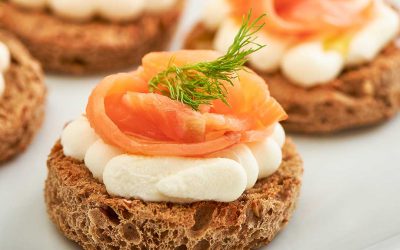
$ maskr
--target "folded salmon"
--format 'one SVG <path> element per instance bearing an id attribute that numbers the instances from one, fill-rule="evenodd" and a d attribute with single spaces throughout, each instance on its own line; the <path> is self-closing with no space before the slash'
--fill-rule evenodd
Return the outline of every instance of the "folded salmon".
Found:
<path id="1" fill-rule="evenodd" d="M 266 23 L 265 29 L 287 35 L 316 35 L 323 33 L 337 32 L 341 30 L 347 30 L 364 24 L 369 21 L 373 10 L 373 1 L 369 0 L 326 0 L 322 1 L 310 0 L 275 0 L 257 1 L 229 0 L 234 8 L 235 15 L 241 23 L 242 16 L 252 9 L 255 13 L 255 17 L 266 12 L 269 20 Z"/>
<path id="2" fill-rule="evenodd" d="M 97 86 L 90 97 L 86 112 L 91 125 L 99 136 L 108 143 L 132 154 L 187 156 L 201 156 L 221 150 L 240 142 L 251 142 L 261 140 L 271 133 L 271 127 L 288 116 L 275 99 L 271 97 L 264 80 L 247 68 L 238 71 L 233 85 L 227 83 L 223 85 L 227 91 L 227 100 L 229 106 L 220 100 L 214 100 L 211 104 L 195 110 L 189 106 L 158 93 L 150 93 L 148 85 L 151 79 L 169 66 L 172 59 L 174 65 L 179 66 L 214 60 L 221 56 L 219 52 L 211 51 L 183 51 L 174 52 L 161 52 L 151 53 L 144 57 L 142 65 L 136 72 L 118 74 L 107 77 Z"/>

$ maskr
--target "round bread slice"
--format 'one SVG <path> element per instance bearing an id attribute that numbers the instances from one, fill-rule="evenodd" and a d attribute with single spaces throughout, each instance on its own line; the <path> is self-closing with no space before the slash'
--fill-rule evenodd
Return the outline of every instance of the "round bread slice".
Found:
<path id="1" fill-rule="evenodd" d="M 27 50 L 11 35 L 0 29 L 0 41 L 4 43 L 9 49 L 11 56 L 11 62 L 8 70 L 4 72 L 5 84 L 5 92 L 0 98 L 0 163 L 6 161 L 24 150 L 29 144 L 41 125 L 44 117 L 44 106 L 46 93 L 46 89 L 43 80 L 43 76 L 41 68 L 37 61 L 33 59 Z"/>
<path id="2" fill-rule="evenodd" d="M 302 161 L 290 139 L 288 139 L 283 149 L 283 162 L 278 170 L 272 175 L 267 178 L 259 180 L 254 187 L 248 190 L 238 200 L 228 203 L 206 201 L 187 204 L 161 203 L 145 202 L 140 200 L 119 198 L 108 195 L 105 186 L 97 181 L 83 163 L 65 156 L 61 144 L 57 143 L 52 150 L 47 162 L 48 170 L 48 176 L 45 185 L 45 199 L 49 216 L 65 236 L 81 245 L 85 249 L 247 249 L 259 247 L 268 244 L 288 222 L 293 212 L 300 189 L 303 170 Z"/>
<path id="3" fill-rule="evenodd" d="M 275 97 L 289 115 L 289 119 L 282 123 L 286 130 L 290 132 L 313 133 L 330 133 L 348 129 L 377 124 L 394 116 L 400 109 L 400 48 L 394 42 L 385 48 L 375 60 L 371 63 L 345 70 L 338 78 L 326 84 L 310 88 L 304 88 L 294 85 L 280 73 L 269 74 L 257 71 L 263 77 L 268 84 L 272 96 Z M 213 47 L 212 42 L 216 32 L 207 29 L 201 22 L 195 27 L 186 40 L 186 48 L 193 49 L 209 49 Z"/>
<path id="4" fill-rule="evenodd" d="M 32 53 L 42 64 L 45 70 L 61 73 L 78 74 L 85 74 L 109 71 L 134 65 L 140 62 L 141 58 L 150 51 L 161 50 L 167 48 L 171 41 L 183 7 L 183 0 L 180 0 L 174 8 L 161 14 L 144 14 L 134 21 L 120 23 L 97 19 L 86 22 L 79 22 L 61 18 L 47 11 L 33 10 L 28 10 L 7 2 L 0 2 L 0 25 L 20 38 Z"/>

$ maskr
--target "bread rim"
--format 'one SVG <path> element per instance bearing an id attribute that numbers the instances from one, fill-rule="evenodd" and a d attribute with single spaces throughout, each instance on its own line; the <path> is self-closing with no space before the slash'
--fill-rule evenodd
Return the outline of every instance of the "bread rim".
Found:
<path id="1" fill-rule="evenodd" d="M 42 64 L 46 71 L 79 75 L 105 72 L 129 67 L 138 64 L 144 55 L 150 51 L 163 50 L 169 46 L 177 25 L 185 0 L 180 0 L 174 8 L 160 14 L 144 14 L 134 21 L 124 22 L 114 22 L 98 19 L 94 19 L 87 22 L 80 22 L 73 20 L 68 20 L 55 15 L 45 10 L 28 10 L 7 2 L 0 2 L 0 25 L 21 39 L 32 53 Z"/>
<path id="2" fill-rule="evenodd" d="M 300 189 L 303 170 L 302 161 L 291 140 L 287 139 L 283 149 L 283 162 L 278 170 L 272 175 L 257 182 L 254 187 L 248 190 L 237 200 L 229 203 L 206 201 L 189 204 L 184 204 L 144 202 L 140 200 L 119 198 L 108 195 L 104 185 L 97 181 L 83 163 L 65 156 L 61 144 L 57 142 L 50 153 L 47 164 L 48 170 L 48 176 L 45 185 L 45 198 L 48 215 L 62 233 L 70 239 L 76 242 L 85 249 L 246 249 L 255 248 L 268 244 L 288 222 L 293 212 Z"/>
<path id="3" fill-rule="evenodd" d="M 323 134 L 337 132 L 350 129 L 378 124 L 391 118 L 397 114 L 400 109 L 400 48 L 393 43 L 385 48 L 371 63 L 345 70 L 338 78 L 326 84 L 310 88 L 304 88 L 294 85 L 280 73 L 269 74 L 258 71 L 256 72 L 264 78 L 268 85 L 272 96 L 278 100 L 288 114 L 290 118 L 282 124 L 288 132 L 294 132 L 316 134 Z M 203 23 L 198 23 L 188 35 L 184 46 L 189 49 L 211 49 L 215 31 L 208 30 Z"/>
<path id="4" fill-rule="evenodd" d="M 20 153 L 28 146 L 40 127 L 44 117 L 44 112 L 46 89 L 43 80 L 43 74 L 39 63 L 34 59 L 31 56 L 24 46 L 10 34 L 0 29 L 0 41 L 4 43 L 8 48 L 11 55 L 11 61 L 10 66 L 4 74 L 5 84 L 5 92 L 0 98 L 0 163 L 4 162 Z"/>

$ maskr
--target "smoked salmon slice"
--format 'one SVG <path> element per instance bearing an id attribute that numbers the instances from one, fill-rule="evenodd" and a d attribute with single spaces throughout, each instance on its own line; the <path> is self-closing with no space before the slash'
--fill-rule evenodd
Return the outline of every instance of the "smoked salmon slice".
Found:
<path id="1" fill-rule="evenodd" d="M 233 14 L 240 22 L 243 16 L 251 9 L 255 12 L 255 17 L 265 13 L 267 16 L 267 21 L 265 26 L 265 30 L 286 35 L 304 36 L 317 35 L 329 33 L 337 33 L 338 30 L 349 29 L 365 24 L 371 17 L 375 0 L 325 0 L 321 1 L 313 0 L 267 0 L 263 1 L 255 0 L 229 0 L 233 8 Z"/>
<path id="2" fill-rule="evenodd" d="M 277 101 L 271 97 L 264 80 L 249 69 L 239 71 L 233 86 L 228 83 L 224 84 L 228 94 L 227 99 L 230 107 L 218 100 L 212 102 L 208 107 L 203 107 L 198 111 L 194 110 L 189 106 L 158 93 L 149 93 L 148 86 L 149 81 L 157 74 L 166 69 L 171 63 L 178 66 L 213 60 L 219 57 L 220 53 L 213 51 L 179 51 L 177 52 L 163 52 L 151 53 L 144 57 L 142 65 L 137 71 L 130 73 L 117 74 L 106 78 L 96 87 L 89 98 L 86 113 L 91 125 L 99 136 L 106 142 L 132 154 L 178 156 L 201 156 L 221 150 L 240 142 L 247 142 L 261 140 L 271 133 L 271 127 L 276 123 L 287 118 L 286 114 Z"/>

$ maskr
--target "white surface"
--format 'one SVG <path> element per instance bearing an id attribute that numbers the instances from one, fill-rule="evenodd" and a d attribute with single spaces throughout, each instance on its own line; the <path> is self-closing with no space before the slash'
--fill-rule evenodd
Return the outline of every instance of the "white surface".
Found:
<path id="1" fill-rule="evenodd" d="M 304 182 L 299 203 L 292 219 L 287 226 L 270 245 L 270 250 L 329 249 L 343 249 L 347 250 L 358 249 L 378 250 L 385 249 L 400 249 L 400 129 L 400 117 L 380 126 L 326 137 L 317 137 L 295 136 L 294 138 L 305 162 Z M 77 245 L 65 239 L 50 222 L 46 214 L 43 196 L 44 181 L 46 177 L 46 159 L 51 147 L 59 136 L 65 123 L 75 118 L 84 110 L 88 94 L 101 77 L 83 78 L 70 78 L 49 76 L 46 80 L 49 91 L 46 119 L 43 128 L 25 153 L 13 161 L 0 167 L 0 250 L 18 249 L 70 250 L 79 249 Z M 196 15 L 186 15 L 192 21 Z M 195 10 L 197 6 L 191 6 L 191 10 Z"/>

